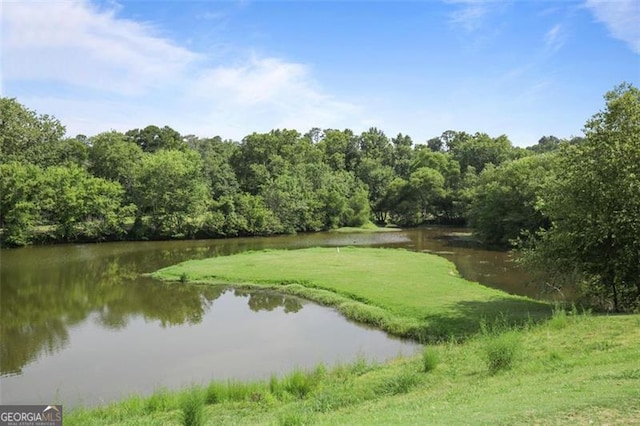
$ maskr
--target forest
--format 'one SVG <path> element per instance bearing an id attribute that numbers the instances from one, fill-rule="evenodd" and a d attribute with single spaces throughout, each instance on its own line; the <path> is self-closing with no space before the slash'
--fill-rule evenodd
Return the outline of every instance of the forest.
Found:
<path id="1" fill-rule="evenodd" d="M 381 129 L 371 128 L 358 135 L 349 129 L 312 129 L 304 135 L 295 130 L 280 129 L 248 135 L 239 141 L 183 135 L 168 126 L 149 125 L 144 128 L 68 137 L 64 125 L 53 116 L 39 114 L 11 98 L 0 98 L 0 220 L 2 246 L 22 246 L 37 243 L 186 238 L 211 238 L 308 232 L 374 224 L 410 227 L 429 223 L 469 225 L 483 243 L 502 248 L 516 248 L 520 262 L 553 286 L 582 282 L 596 299 L 592 302 L 616 311 L 637 309 L 640 298 L 640 91 L 631 84 L 622 84 L 605 94 L 605 108 L 586 121 L 583 137 L 567 139 L 544 135 L 535 145 L 525 148 L 514 146 L 507 136 L 449 130 L 420 144 L 407 135 L 387 136 Z"/>

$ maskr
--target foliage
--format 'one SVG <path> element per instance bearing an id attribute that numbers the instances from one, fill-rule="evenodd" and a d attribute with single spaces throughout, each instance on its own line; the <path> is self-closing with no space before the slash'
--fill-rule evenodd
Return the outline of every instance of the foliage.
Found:
<path id="1" fill-rule="evenodd" d="M 507 246 L 524 232 L 533 233 L 539 230 L 548 228 L 549 222 L 547 218 L 538 207 L 540 201 L 542 188 L 553 180 L 558 157 L 551 154 L 540 155 L 527 157 L 505 163 L 498 167 L 490 166 L 484 169 L 472 191 L 472 198 L 468 212 L 469 223 L 473 228 L 475 233 L 486 243 L 497 245 Z"/>
<path id="2" fill-rule="evenodd" d="M 563 146 L 556 180 L 549 184 L 545 191 L 540 209 L 551 221 L 551 227 L 539 233 L 524 252 L 524 263 L 552 274 L 578 273 L 587 284 L 590 292 L 611 302 L 610 309 L 617 311 L 636 308 L 640 302 L 640 90 L 630 85 L 622 85 L 605 95 L 606 108 L 592 117 L 585 126 L 585 141 L 580 144 Z"/>
<path id="3" fill-rule="evenodd" d="M 140 147 L 145 152 L 156 152 L 160 150 L 184 150 L 186 145 L 181 135 L 176 131 L 168 126 L 160 128 L 154 125 L 150 125 L 142 129 L 137 129 L 129 130 L 126 134 L 127 138 L 136 145 Z"/>
<path id="4" fill-rule="evenodd" d="M 87 234 L 91 237 L 116 235 L 124 233 L 123 223 L 127 213 L 132 214 L 131 208 L 122 209 L 124 190 L 118 183 L 91 176 L 87 171 L 77 166 L 58 166 L 47 169 L 45 173 L 40 203 L 42 207 L 42 214 L 45 220 L 55 224 L 55 235 L 63 241 L 70 241 L 83 234 Z"/>
<path id="5" fill-rule="evenodd" d="M 147 222 L 153 235 L 168 236 L 178 234 L 193 235 L 199 227 L 207 208 L 209 189 L 202 173 L 201 160 L 199 155 L 192 151 L 185 152 L 161 150 L 153 154 L 147 154 L 143 156 L 135 172 L 135 183 L 133 189 L 133 197 L 138 208 L 137 222 Z"/>
<path id="6" fill-rule="evenodd" d="M 42 171 L 38 166 L 16 162 L 0 164 L 0 224 L 5 230 L 3 237 L 5 243 L 9 245 L 25 245 L 31 242 L 34 227 L 40 220 L 40 210 L 41 188 L 43 177 Z"/>
<path id="7" fill-rule="evenodd" d="M 2 177 L 2 224 L 5 229 L 4 241 L 10 245 L 23 245 L 31 243 L 34 236 L 34 228 L 39 225 L 52 223 L 55 228 L 54 234 L 59 240 L 67 241 L 79 238 L 98 239 L 121 236 L 124 232 L 124 220 L 133 213 L 133 206 L 122 207 L 124 189 L 119 184 L 92 176 L 84 169 L 76 165 L 50 167 L 44 170 L 34 165 L 13 162 L 0 166 Z"/>
<path id="8" fill-rule="evenodd" d="M 52 161 L 49 157 L 54 152 L 53 148 L 60 140 L 64 136 L 65 128 L 57 119 L 48 115 L 39 115 L 23 106 L 14 98 L 0 97 L 0 151 L 2 155 L 1 162 L 22 161 L 42 166 L 52 165 Z"/>
<path id="9" fill-rule="evenodd" d="M 461 170 L 465 170 L 469 167 L 473 167 L 478 173 L 482 171 L 486 165 L 491 164 L 497 166 L 511 158 L 513 146 L 506 135 L 502 135 L 496 138 L 492 138 L 488 135 L 484 133 L 477 133 L 472 136 L 465 134 L 458 138 L 453 140 L 450 150 L 453 154 L 455 160 L 459 162 Z"/>
<path id="10" fill-rule="evenodd" d="M 142 157 L 143 150 L 123 134 L 115 131 L 112 131 L 99 134 L 90 138 L 91 146 L 89 153 L 90 164 L 89 169 L 95 176 L 110 180 L 121 184 L 131 199 L 135 177 L 134 173 L 140 162 Z"/>
<path id="11" fill-rule="evenodd" d="M 2 151 L 3 176 L 2 241 L 15 246 L 37 241 L 214 237 L 304 232 L 362 225 L 370 221 L 407 226 L 430 222 L 463 224 L 468 220 L 485 242 L 504 245 L 514 238 L 550 227 L 554 208 L 553 195 L 572 183 L 547 184 L 557 160 L 562 157 L 563 176 L 568 175 L 575 158 L 588 156 L 599 166 L 585 172 L 586 182 L 597 186 L 596 169 L 606 163 L 597 158 L 602 155 L 623 156 L 621 168 L 612 163 L 609 167 L 625 184 L 619 192 L 614 184 L 599 187 L 601 209 L 616 193 L 627 202 L 608 221 L 617 247 L 632 247 L 623 254 L 611 254 L 605 262 L 630 264 L 638 249 L 628 241 L 638 233 L 634 215 L 637 210 L 637 169 L 633 168 L 634 153 L 621 146 L 605 155 L 602 148 L 594 149 L 600 139 L 613 140 L 596 128 L 614 128 L 608 123 L 588 125 L 586 140 L 580 137 L 565 140 L 545 135 L 530 149 L 514 148 L 508 137 L 448 130 L 421 146 L 402 133 L 390 139 L 379 128 L 371 128 L 358 135 L 349 129 L 312 129 L 302 136 L 297 130 L 280 129 L 247 135 L 240 142 L 181 134 L 170 127 L 153 125 L 124 132 L 110 131 L 91 136 L 64 137 L 65 128 L 53 117 L 37 114 L 11 98 L 0 98 L 0 147 Z M 542 250 L 535 251 L 538 258 L 555 266 L 548 271 L 570 271 L 591 287 L 602 287 L 601 297 L 614 290 L 623 299 L 633 299 L 626 284 L 610 286 L 593 269 L 578 265 L 565 256 L 541 256 Z M 608 231 L 594 222 L 580 230 L 602 240 Z M 114 194 L 114 203 L 87 195 L 83 185 L 94 191 Z M 639 274 L 632 267 L 614 280 L 626 282 Z M 120 186 L 90 181 L 78 169 L 86 169 L 91 176 Z M 101 215 L 86 212 L 100 203 L 109 211 Z M 615 120 L 633 122 L 636 117 L 622 116 Z M 530 244 L 540 244 L 552 238 L 543 236 Z M 543 244 L 560 249 L 559 240 Z M 70 183 L 70 177 L 78 175 L 80 183 Z M 62 188 L 58 198 L 52 188 Z M 24 168 L 28 164 L 40 167 L 36 169 Z M 65 207 L 56 213 L 56 205 Z"/>

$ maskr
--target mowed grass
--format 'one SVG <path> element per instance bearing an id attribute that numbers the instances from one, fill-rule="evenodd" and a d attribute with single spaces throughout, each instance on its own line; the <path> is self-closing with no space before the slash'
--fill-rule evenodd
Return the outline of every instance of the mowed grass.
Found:
<path id="1" fill-rule="evenodd" d="M 184 281 L 241 286 L 261 286 L 304 297 L 336 308 L 350 319 L 371 324 L 391 333 L 425 342 L 451 337 L 462 338 L 479 330 L 480 320 L 493 322 L 497 317 L 510 324 L 545 318 L 551 314 L 551 307 L 547 304 L 522 297 L 514 296 L 460 278 L 453 264 L 440 256 L 395 249 L 385 249 L 342 247 L 338 248 L 314 248 L 298 250 L 274 250 L 244 253 L 230 256 L 189 261 L 157 271 L 151 275 L 162 280 Z"/>
<path id="2" fill-rule="evenodd" d="M 638 425 L 640 417 L 640 315 L 612 316 L 569 315 L 559 311 L 547 322 L 540 324 L 529 323 L 515 329 L 500 324 L 496 327 L 483 327 L 483 331 L 461 343 L 452 341 L 431 345 L 425 350 L 438 361 L 426 370 L 423 354 L 378 365 L 368 364 L 363 360 L 329 369 L 322 366 L 310 371 L 294 371 L 288 375 L 255 382 L 214 382 L 207 386 L 189 388 L 179 392 L 161 390 L 147 398 L 135 397 L 109 406 L 92 409 L 77 409 L 65 415 L 65 425 L 117 424 L 296 425 L 300 424 L 341 425 L 472 424 L 476 425 L 561 424 L 575 425 L 600 424 Z M 520 350 L 508 369 L 494 370 L 487 358 L 487 350 L 506 335 L 516 340 Z"/>

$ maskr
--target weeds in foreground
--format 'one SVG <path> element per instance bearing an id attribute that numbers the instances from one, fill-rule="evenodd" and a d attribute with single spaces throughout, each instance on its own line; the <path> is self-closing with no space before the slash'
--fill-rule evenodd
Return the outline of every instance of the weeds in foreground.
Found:
<path id="1" fill-rule="evenodd" d="M 377 387 L 377 393 L 387 395 L 395 395 L 407 393 L 416 386 L 420 381 L 420 377 L 418 373 L 414 371 L 405 371 L 387 378 Z"/>
<path id="2" fill-rule="evenodd" d="M 195 387 L 183 394 L 180 400 L 180 409 L 182 413 L 182 423 L 186 426 L 199 426 L 204 424 L 204 418 L 205 396 L 201 389 Z"/>
<path id="3" fill-rule="evenodd" d="M 491 374 L 496 374 L 497 372 L 511 369 L 516 361 L 521 351 L 521 342 L 520 337 L 516 331 L 508 331 L 500 334 L 487 336 L 483 348 L 483 354 L 487 364 L 488 369 Z"/>
<path id="4" fill-rule="evenodd" d="M 433 347 L 426 347 L 422 353 L 422 363 L 424 372 L 431 372 L 436 368 L 439 363 L 439 355 Z"/>

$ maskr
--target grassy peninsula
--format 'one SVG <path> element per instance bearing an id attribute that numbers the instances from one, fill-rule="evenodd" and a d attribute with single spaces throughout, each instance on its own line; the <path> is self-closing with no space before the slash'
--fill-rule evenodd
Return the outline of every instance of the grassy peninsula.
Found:
<path id="1" fill-rule="evenodd" d="M 364 358 L 347 365 L 326 367 L 321 365 L 310 371 L 295 370 L 286 376 L 251 382 L 216 382 L 179 391 L 160 390 L 146 398 L 136 396 L 108 406 L 91 409 L 77 409 L 64 417 L 67 424 L 230 424 L 296 425 L 301 424 L 353 425 L 428 424 L 633 424 L 640 416 L 640 369 L 637 362 L 640 351 L 640 316 L 595 316 L 574 311 L 554 310 L 542 303 L 510 295 L 458 278 L 454 266 L 442 257 L 400 250 L 352 248 L 317 248 L 291 251 L 263 251 L 182 263 L 156 272 L 153 276 L 166 280 L 242 286 L 268 287 L 301 295 L 335 307 L 348 316 L 400 334 L 432 341 L 421 355 L 372 366 Z"/>
<path id="2" fill-rule="evenodd" d="M 481 320 L 492 322 L 499 317 L 510 323 L 539 319 L 550 316 L 551 307 L 545 303 L 507 294 L 460 278 L 453 264 L 442 257 L 404 250 L 345 247 L 330 248 L 313 248 L 298 250 L 269 250 L 186 262 L 159 270 L 152 276 L 164 280 L 256 287 L 265 287 L 307 298 L 326 305 L 333 306 L 350 319 L 374 325 L 395 335 L 412 338 L 423 342 L 466 336 L 477 331 Z"/>

